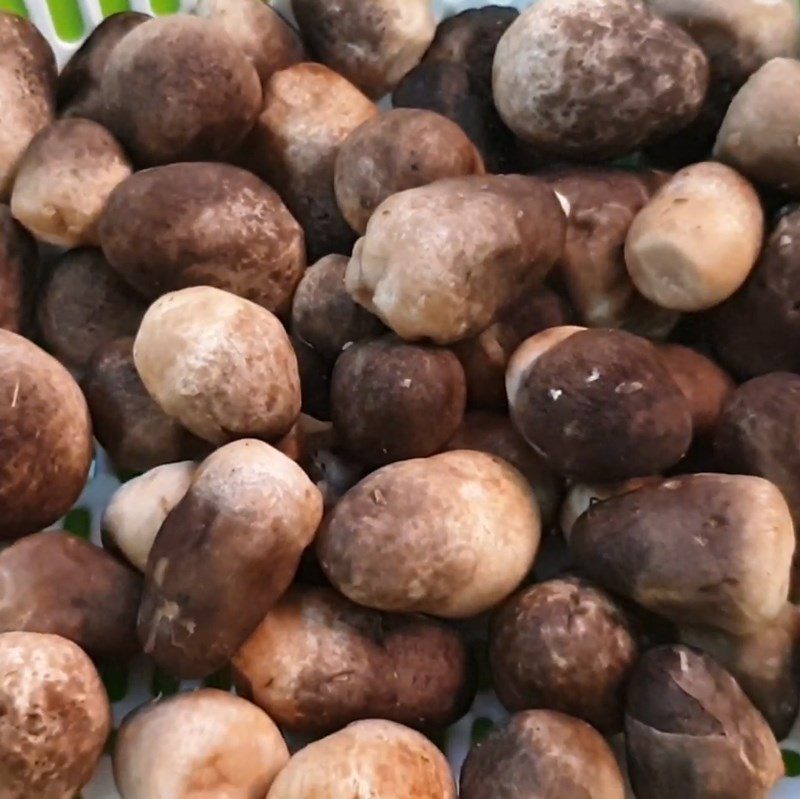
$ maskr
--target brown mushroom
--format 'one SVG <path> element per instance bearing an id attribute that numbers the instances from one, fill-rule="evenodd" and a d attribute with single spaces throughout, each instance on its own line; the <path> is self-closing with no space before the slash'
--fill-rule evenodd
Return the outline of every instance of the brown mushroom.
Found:
<path id="1" fill-rule="evenodd" d="M 23 334 L 28 330 L 38 276 L 37 249 L 34 241 L 24 228 L 14 220 L 8 207 L 0 204 L 0 328 Z"/>

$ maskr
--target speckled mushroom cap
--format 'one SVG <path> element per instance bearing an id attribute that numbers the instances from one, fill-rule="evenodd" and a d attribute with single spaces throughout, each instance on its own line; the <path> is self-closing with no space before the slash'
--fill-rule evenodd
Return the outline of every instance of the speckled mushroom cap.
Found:
<path id="1" fill-rule="evenodd" d="M 309 745 L 295 754 L 286 767 L 278 776 L 267 795 L 267 799 L 291 799 L 312 795 L 316 799 L 342 799 L 357 786 L 358 793 L 389 799 L 455 799 L 456 793 L 448 763 L 443 754 L 424 736 L 402 725 L 382 720 L 367 720 L 354 723 L 334 734 Z"/>
<path id="2" fill-rule="evenodd" d="M 66 799 L 75 795 L 91 778 L 102 752 L 111 727 L 111 714 L 108 699 L 99 676 L 88 656 L 76 645 L 59 636 L 22 632 L 0 633 L 0 782 L 0 795 L 6 799 Z"/>
<path id="3" fill-rule="evenodd" d="M 663 136 L 690 122 L 700 109 L 708 84 L 708 63 L 701 49 L 678 27 L 654 15 L 641 0 L 540 0 L 520 15 L 501 38 L 495 55 L 493 78 L 495 102 L 504 121 L 518 136 L 554 154 L 582 159 L 606 159 L 632 151 L 655 136 Z"/>

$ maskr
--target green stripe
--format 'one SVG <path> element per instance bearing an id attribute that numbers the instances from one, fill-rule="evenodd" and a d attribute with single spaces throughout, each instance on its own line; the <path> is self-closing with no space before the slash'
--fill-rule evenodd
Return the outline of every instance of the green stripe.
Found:
<path id="1" fill-rule="evenodd" d="M 0 0 L 0 11 L 10 12 L 25 17 L 29 16 L 23 0 Z"/>
<path id="2" fill-rule="evenodd" d="M 180 0 L 151 0 L 151 4 L 154 14 L 159 15 L 166 15 L 175 13 L 180 10 Z"/>
<path id="3" fill-rule="evenodd" d="M 49 8 L 51 17 L 57 34 L 62 41 L 71 42 L 80 40 L 84 33 L 84 22 L 76 0 L 46 0 Z"/>
<path id="4" fill-rule="evenodd" d="M 128 11 L 130 10 L 130 3 L 126 0 L 100 0 L 101 11 L 104 18 L 117 13 Z"/>

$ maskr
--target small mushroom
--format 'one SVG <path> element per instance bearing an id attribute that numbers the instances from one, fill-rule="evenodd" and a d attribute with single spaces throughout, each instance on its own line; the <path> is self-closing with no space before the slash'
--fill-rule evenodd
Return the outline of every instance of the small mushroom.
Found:
<path id="1" fill-rule="evenodd" d="M 357 242 L 346 275 L 346 287 L 355 300 L 374 313 L 405 340 L 428 338 L 439 344 L 449 344 L 479 334 L 494 322 L 504 307 L 540 283 L 562 252 L 567 219 L 554 192 L 536 177 L 497 176 L 451 178 L 394 195 L 379 206 L 370 221 L 365 236 Z"/>
<path id="2" fill-rule="evenodd" d="M 482 158 L 463 130 L 444 116 L 425 110 L 399 108 L 364 123 L 345 140 L 337 155 L 334 180 L 337 202 L 342 213 L 352 228 L 363 236 L 371 216 L 382 202 L 398 192 L 432 183 L 440 179 L 485 173 Z"/>
<path id="3" fill-rule="evenodd" d="M 121 660 L 133 655 L 140 650 L 136 634 L 136 620 L 141 591 L 141 578 L 106 552 L 74 535 L 62 532 L 40 532 L 23 538 L 0 553 L 0 633 L 19 631 L 54 634 L 73 641 L 93 657 Z"/>
<path id="4" fill-rule="evenodd" d="M 188 490 L 197 467 L 194 461 L 184 461 L 158 466 L 120 486 L 112 496 L 103 514 L 101 525 L 104 547 L 120 554 L 132 565 L 141 572 L 145 572 L 150 551 L 157 534 L 167 516 L 185 495 Z"/>
<path id="5" fill-rule="evenodd" d="M 445 349 L 408 343 L 390 336 L 357 342 L 342 353 L 335 365 L 331 387 L 332 420 L 346 450 L 355 460 L 375 467 L 396 461 L 425 457 L 441 451 L 458 428 L 463 418 L 466 400 L 466 386 L 462 367 L 453 353 Z"/>
<path id="6" fill-rule="evenodd" d="M 446 618 L 466 618 L 488 610 L 512 593 L 531 569 L 540 541 L 540 517 L 535 497 L 526 479 L 509 464 L 481 452 L 462 450 L 391 464 L 369 475 L 346 494 L 334 508 L 316 538 L 317 553 L 324 572 L 338 591 L 359 604 L 385 611 L 426 613 Z"/>
<path id="7" fill-rule="evenodd" d="M 460 799 L 484 799 L 488 797 L 507 799 L 563 799 L 580 796 L 589 799 L 624 799 L 626 793 L 624 780 L 611 749 L 602 736 L 586 723 L 558 712 L 543 710 L 534 710 L 516 714 L 501 727 L 490 732 L 486 739 L 472 748 L 463 766 L 460 782 Z"/>
<path id="8" fill-rule="evenodd" d="M 757 192 L 740 174 L 722 164 L 706 162 L 692 165 L 675 174 L 637 215 L 630 228 L 625 243 L 625 259 L 631 279 L 638 290 L 648 299 L 660 307 L 677 311 L 701 311 L 719 304 L 734 294 L 744 283 L 754 266 L 761 250 L 764 233 L 763 211 Z"/>
<path id="9" fill-rule="evenodd" d="M 626 596 L 645 608 L 681 624 L 704 625 L 736 634 L 752 633 L 780 615 L 788 598 L 792 557 L 795 546 L 792 521 L 786 502 L 777 487 L 760 477 L 698 474 L 664 480 L 592 505 L 574 524 L 569 539 L 570 547 L 584 573 L 613 592 Z"/>
<path id="10" fill-rule="evenodd" d="M 117 471 L 142 472 L 160 465 L 200 456 L 209 449 L 208 444 L 190 433 L 174 419 L 167 415 L 148 393 L 135 367 L 133 355 L 134 338 L 128 337 L 118 339 L 98 348 L 89 362 L 81 381 L 81 386 L 91 414 L 95 437 L 108 453 Z"/>
<path id="11" fill-rule="evenodd" d="M 344 797 L 355 789 L 363 794 L 389 799 L 455 799 L 456 793 L 448 762 L 436 746 L 419 733 L 391 721 L 379 720 L 366 720 L 356 722 L 329 736 L 310 744 L 296 753 L 277 777 L 265 799 L 291 799 L 311 795 L 324 799 Z"/>
<path id="12" fill-rule="evenodd" d="M 37 249 L 33 239 L 22 226 L 14 220 L 8 207 L 0 204 L 0 328 L 23 334 L 28 331 L 38 275 Z"/>
<path id="13" fill-rule="evenodd" d="M 494 98 L 502 119 L 519 136 L 545 151 L 568 158 L 601 160 L 623 155 L 652 140 L 684 126 L 696 116 L 707 93 L 708 63 L 703 52 L 682 29 L 656 16 L 644 3 L 621 0 L 541 0 L 524 11 L 507 30 L 497 46 L 493 68 Z"/>
<path id="14" fill-rule="evenodd" d="M 555 519 L 561 499 L 562 491 L 561 481 L 557 478 L 538 454 L 530 448 L 505 415 L 481 412 L 472 412 L 466 414 L 459 428 L 447 444 L 447 450 L 476 450 L 505 460 L 517 469 L 528 481 L 535 494 L 540 510 L 543 529 L 548 529 Z"/>
<path id="15" fill-rule="evenodd" d="M 59 636 L 29 632 L 0 633 L 0 722 L 0 783 L 3 793 L 10 799 L 63 799 L 74 796 L 90 781 L 100 760 L 112 723 L 109 701 L 99 675 L 88 656 L 75 644 Z"/>
<path id="16" fill-rule="evenodd" d="M 0 330 L 0 362 L 4 365 L 0 377 L 0 451 L 8 454 L 0 466 L 0 540 L 17 538 L 40 530 L 55 522 L 71 508 L 85 486 L 93 454 L 92 430 L 86 402 L 76 382 L 63 366 L 28 340 L 8 331 Z"/>
<path id="17" fill-rule="evenodd" d="M 378 114 L 378 109 L 368 98 L 342 76 L 320 64 L 303 63 L 291 66 L 274 74 L 265 86 L 263 108 L 252 131 L 240 149 L 239 159 L 249 169 L 275 188 L 305 232 L 309 258 L 312 263 L 329 254 L 349 254 L 356 236 L 338 209 L 334 187 L 335 162 L 340 147 L 355 129 Z"/>
<path id="18" fill-rule="evenodd" d="M 147 390 L 165 412 L 197 436 L 215 444 L 249 436 L 275 440 L 285 435 L 296 421 L 301 409 L 300 382 L 296 358 L 287 334 L 278 320 L 267 310 L 244 299 L 212 287 L 200 286 L 168 294 L 153 304 L 144 316 L 134 344 L 133 354 L 136 368 Z"/>
<path id="19" fill-rule="evenodd" d="M 546 581 L 522 590 L 501 606 L 492 621 L 489 644 L 489 653 L 494 687 L 502 704 L 512 712 L 529 709 L 552 709 L 583 719 L 607 735 L 619 732 L 622 726 L 624 692 L 629 675 L 639 655 L 639 648 L 630 623 L 621 607 L 605 592 L 580 579 L 568 577 Z"/>
<path id="20" fill-rule="evenodd" d="M 59 258 L 39 291 L 37 299 L 37 320 L 42 341 L 49 351 L 71 370 L 79 374 L 86 368 L 95 351 L 119 338 L 135 335 L 147 307 L 146 301 L 129 287 L 108 264 L 101 251 L 94 249 L 82 249 L 68 252 Z"/>
<path id="21" fill-rule="evenodd" d="M 163 668 L 179 678 L 204 678 L 226 664 L 294 580 L 302 552 L 311 542 L 323 515 L 322 496 L 297 464 L 267 444 L 254 440 L 241 440 L 218 449 L 198 467 L 186 494 L 165 518 L 149 554 L 138 624 L 139 637 L 145 651 Z"/>
<path id="22" fill-rule="evenodd" d="M 800 688 L 797 678 L 800 667 L 800 621 L 796 605 L 787 604 L 776 620 L 747 636 L 737 636 L 707 628 L 685 627 L 680 630 L 680 641 L 706 652 L 731 673 L 756 708 L 762 713 L 779 740 L 788 736 L 797 717 L 800 704 Z"/>
<path id="23" fill-rule="evenodd" d="M 797 142 L 800 135 L 800 100 L 797 95 L 800 84 L 800 62 L 793 58 L 773 58 L 761 67 L 750 77 L 731 102 L 719 132 L 714 149 L 714 157 L 730 165 L 755 182 L 796 195 L 800 194 L 800 147 Z"/>
<path id="24" fill-rule="evenodd" d="M 228 35 L 254 66 L 263 86 L 275 72 L 305 60 L 305 49 L 298 34 L 277 11 L 260 0 L 200 0 L 194 7 L 194 14 L 211 21 Z"/>
<path id="25" fill-rule="evenodd" d="M 508 366 L 506 381 L 512 420 L 527 442 L 539 452 L 555 472 L 589 482 L 610 481 L 657 473 L 678 462 L 688 449 L 692 434 L 690 406 L 661 360 L 654 345 L 644 339 L 620 330 L 585 330 L 574 327 L 551 328 L 528 339 L 514 354 Z"/>
<path id="26" fill-rule="evenodd" d="M 351 344 L 370 337 L 380 335 L 385 329 L 378 319 L 356 303 L 347 292 L 345 286 L 345 274 L 349 258 L 341 255 L 329 255 L 306 269 L 297 287 L 292 305 L 291 324 L 292 333 L 326 360 L 332 362 Z"/>
<path id="27" fill-rule="evenodd" d="M 57 74 L 55 58 L 47 41 L 32 23 L 16 14 L 0 12 L 0 106 L 3 110 L 3 121 L 0 127 L 0 202 L 8 202 L 20 159 L 35 135 L 52 122 L 55 112 L 55 93 Z"/>
<path id="28" fill-rule="evenodd" d="M 474 690 L 467 649 L 458 632 L 425 617 L 386 614 L 357 606 L 328 588 L 294 588 L 275 605 L 232 660 L 238 691 L 264 709 L 282 728 L 296 733 L 325 734 L 359 719 L 382 718 L 424 730 L 445 728 L 463 715 L 472 701 Z"/>
<path id="29" fill-rule="evenodd" d="M 145 705 L 126 719 L 119 731 L 113 755 L 114 778 L 123 799 L 154 799 L 159 796 L 174 799 L 200 799 L 203 795 L 231 798 L 264 797 L 276 776 L 289 760 L 289 752 L 279 730 L 267 715 L 250 703 L 224 692 L 212 689 L 202 689 Z"/>
<path id="30" fill-rule="evenodd" d="M 345 77 L 373 99 L 380 98 L 393 88 L 405 74 L 418 64 L 434 37 L 436 24 L 430 0 L 372 0 L 366 4 L 360 0 L 341 0 L 333 6 L 325 0 L 292 0 L 291 6 L 303 34 L 316 59 Z"/>
<path id="31" fill-rule="evenodd" d="M 67 63 L 58 78 L 57 93 L 57 103 L 60 117 L 75 117 L 94 120 L 100 122 L 102 118 L 102 101 L 100 89 L 101 81 L 112 51 L 126 34 L 151 18 L 148 14 L 132 11 L 123 11 L 112 15 L 101 21 Z"/>
<path id="32" fill-rule="evenodd" d="M 681 645 L 653 648 L 642 657 L 632 677 L 627 697 L 625 726 L 628 770 L 637 799 L 673 799 L 678 796 L 688 799 L 707 799 L 712 796 L 739 799 L 765 797 L 785 772 L 780 751 L 767 723 L 749 701 L 733 677 L 708 656 Z"/>

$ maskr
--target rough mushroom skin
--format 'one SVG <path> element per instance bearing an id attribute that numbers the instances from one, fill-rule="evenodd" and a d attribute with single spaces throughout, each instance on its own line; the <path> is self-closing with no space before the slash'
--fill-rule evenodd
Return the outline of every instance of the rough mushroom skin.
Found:
<path id="1" fill-rule="evenodd" d="M 94 29 L 86 40 L 70 59 L 59 75 L 57 89 L 57 104 L 60 118 L 76 117 L 100 122 L 102 118 L 102 108 L 100 90 L 101 79 L 113 49 L 126 34 L 151 18 L 148 14 L 132 11 L 123 11 L 106 18 Z"/>
<path id="2" fill-rule="evenodd" d="M 462 367 L 453 353 L 445 349 L 412 344 L 388 336 L 378 339 L 358 342 L 347 348 L 338 359 L 334 368 L 331 389 L 332 420 L 346 451 L 357 461 L 375 467 L 398 461 L 429 456 L 442 450 L 462 421 L 466 402 L 466 386 Z"/>
<path id="3" fill-rule="evenodd" d="M 605 734 L 614 734 L 622 729 L 624 690 L 631 671 L 639 655 L 639 648 L 631 626 L 622 609 L 603 591 L 580 579 L 568 577 L 543 582 L 523 590 L 504 603 L 493 618 L 490 635 L 489 654 L 495 690 L 504 706 L 512 712 L 528 709 L 552 709 L 583 719 Z"/>
<path id="4" fill-rule="evenodd" d="M 773 58 L 752 75 L 732 100 L 718 134 L 714 149 L 714 157 L 730 165 L 755 182 L 787 192 L 794 196 L 800 194 L 800 158 L 798 154 L 797 139 L 800 134 L 800 102 L 797 98 L 797 91 L 800 84 L 800 63 L 794 58 Z"/>
<path id="5" fill-rule="evenodd" d="M 361 235 L 365 233 L 368 221 L 378 206 L 392 195 L 405 190 L 429 184 L 444 178 L 484 173 L 483 160 L 474 145 L 460 127 L 445 117 L 426 110 L 397 108 L 364 123 L 345 140 L 337 155 L 334 182 L 338 206 L 351 227 Z"/>
<path id="6" fill-rule="evenodd" d="M 316 59 L 351 81 L 374 100 L 380 98 L 393 88 L 405 74 L 418 64 L 434 37 L 436 24 L 430 0 L 372 0 L 368 4 L 358 0 L 342 0 L 334 6 L 323 0 L 292 0 L 292 9 L 308 44 Z"/>
<path id="7" fill-rule="evenodd" d="M 492 608 L 515 590 L 531 568 L 540 541 L 540 517 L 535 497 L 525 478 L 510 465 L 483 453 L 462 450 L 388 465 L 366 477 L 338 502 L 317 536 L 316 547 L 321 566 L 333 585 L 348 598 L 362 605 L 386 611 L 426 613 L 447 618 L 466 618 Z M 391 574 L 385 571 L 385 563 L 396 564 Z"/>
<path id="8" fill-rule="evenodd" d="M 264 796 L 278 773 L 289 761 L 289 752 L 279 730 L 268 716 L 250 703 L 222 691 L 205 688 L 197 691 L 155 701 L 143 707 L 125 719 L 119 731 L 113 755 L 114 778 L 123 799 L 153 799 L 158 796 L 173 799 L 199 799 L 206 796 L 216 796 L 228 799 L 248 799 Z"/>
<path id="9" fill-rule="evenodd" d="M 12 539 L 38 531 L 53 523 L 71 508 L 83 489 L 92 460 L 93 446 L 89 412 L 83 395 L 71 375 L 53 358 L 25 339 L 11 332 L 0 330 L 0 360 L 4 365 L 0 389 L 0 450 L 9 454 L 0 467 L 0 539 Z"/>
<path id="10" fill-rule="evenodd" d="M 39 291 L 36 313 L 41 338 L 47 349 L 65 365 L 77 373 L 85 369 L 95 351 L 119 338 L 135 335 L 147 306 L 146 301 L 129 287 L 109 265 L 99 250 L 87 248 L 68 252 L 59 258 Z"/>
<path id="11" fill-rule="evenodd" d="M 294 295 L 291 318 L 292 333 L 328 361 L 335 361 L 347 346 L 362 339 L 379 335 L 386 330 L 378 319 L 356 303 L 346 291 L 344 278 L 349 258 L 341 255 L 329 255 L 306 269 Z"/>
<path id="12" fill-rule="evenodd" d="M 140 650 L 136 635 L 136 619 L 141 592 L 141 578 L 106 552 L 71 534 L 63 532 L 43 532 L 25 537 L 0 553 L 0 632 L 24 631 L 59 635 L 72 641 L 95 658 L 126 659 Z"/>
<path id="13" fill-rule="evenodd" d="M 329 254 L 348 254 L 357 236 L 347 223 L 337 205 L 334 187 L 335 162 L 340 146 L 355 129 L 378 114 L 377 106 L 343 77 L 320 64 L 300 63 L 275 73 L 265 85 L 263 108 L 251 132 L 240 148 L 240 161 L 251 171 L 258 175 L 278 192 L 305 232 L 309 261 L 314 262 Z"/>
<path id="14" fill-rule="evenodd" d="M 100 241 L 106 258 L 118 273 L 142 295 L 152 300 L 167 292 L 195 285 L 210 285 L 241 296 L 276 313 L 286 313 L 306 264 L 303 231 L 275 192 L 254 175 L 228 164 L 186 163 L 151 169 L 136 174 L 113 191 L 100 222 Z M 170 209 L 170 224 L 164 225 L 164 207 Z"/>
<path id="15" fill-rule="evenodd" d="M 754 187 L 738 173 L 723 164 L 702 161 L 679 171 L 668 180 L 637 215 L 630 228 L 625 243 L 625 262 L 632 282 L 645 297 L 659 306 L 676 311 L 695 312 L 705 310 L 726 300 L 740 288 L 754 267 L 762 247 L 764 232 L 764 216 L 759 197 Z"/>
<path id="16" fill-rule="evenodd" d="M 207 20 L 185 15 L 172 15 L 146 21 L 127 34 L 111 51 L 102 74 L 100 89 L 103 122 L 123 144 L 138 167 L 147 167 L 179 161 L 213 160 L 231 154 L 251 128 L 258 114 L 262 97 L 261 84 L 256 70 L 227 34 Z"/>
<path id="17" fill-rule="evenodd" d="M 359 791 L 386 799 L 456 799 L 456 793 L 448 762 L 438 748 L 421 734 L 399 724 L 382 720 L 366 720 L 353 723 L 336 733 L 313 743 L 296 753 L 276 779 L 265 799 L 295 799 L 311 792 L 315 799 L 340 799 L 356 785 Z"/>
<path id="18" fill-rule="evenodd" d="M 194 9 L 194 13 L 219 25 L 236 43 L 238 47 L 253 64 L 263 85 L 276 72 L 306 59 L 305 48 L 297 32 L 277 11 L 259 0 L 199 0 Z"/>
<path id="19" fill-rule="evenodd" d="M 798 715 L 800 704 L 800 686 L 797 678 L 800 671 L 800 623 L 797 606 L 788 603 L 776 621 L 747 636 L 735 636 L 707 628 L 685 627 L 680 630 L 680 642 L 706 652 L 731 673 L 753 704 L 763 715 L 779 741 L 788 736 Z"/>
<path id="20" fill-rule="evenodd" d="M 0 720 L 0 794 L 6 799 L 66 799 L 75 795 L 92 777 L 111 729 L 111 711 L 103 684 L 89 657 L 76 645 L 58 636 L 26 632 L 0 633 L 0 702 L 4 710 Z"/>
<path id="21" fill-rule="evenodd" d="M 652 338 L 664 338 L 678 322 L 679 314 L 660 308 L 644 298 L 635 288 L 626 269 L 623 253 L 625 238 L 635 217 L 666 179 L 665 175 L 655 172 L 635 173 L 604 168 L 581 168 L 573 167 L 542 175 L 558 194 L 564 197 L 569 205 L 566 243 L 558 268 L 580 322 L 588 327 L 622 328 L 636 334 Z"/>
<path id="22" fill-rule="evenodd" d="M 241 440 L 218 449 L 197 468 L 187 493 L 166 517 L 150 550 L 138 623 L 139 638 L 146 652 L 161 666 L 180 678 L 203 678 L 225 665 L 293 581 L 303 551 L 311 542 L 322 517 L 322 496 L 297 464 L 267 444 L 253 440 Z"/>
<path id="23" fill-rule="evenodd" d="M 28 330 L 38 275 L 37 249 L 34 240 L 26 230 L 14 220 L 8 207 L 0 204 L 0 299 L 0 328 L 23 334 Z"/>
<path id="24" fill-rule="evenodd" d="M 471 412 L 466 414 L 459 428 L 447 444 L 446 450 L 474 450 L 486 453 L 505 460 L 517 469 L 528 481 L 536 496 L 541 515 L 543 529 L 549 528 L 556 516 L 562 496 L 562 483 L 535 451 L 530 448 L 505 415 L 482 412 Z"/>
<path id="25" fill-rule="evenodd" d="M 708 656 L 683 646 L 653 648 L 642 657 L 633 675 L 627 697 L 625 730 L 628 768 L 634 790 L 640 799 L 666 799 L 681 796 L 691 799 L 721 799 L 729 797 L 764 797 L 785 772 L 779 748 L 766 722 L 749 701 L 733 677 Z"/>
<path id="26" fill-rule="evenodd" d="M 772 483 L 757 477 L 713 474 L 696 474 L 662 481 L 593 505 L 573 526 L 568 543 L 582 569 L 606 588 L 629 598 L 645 608 L 679 623 L 706 625 L 738 634 L 750 633 L 779 616 L 788 597 L 791 566 L 795 543 L 791 515 L 782 494 Z"/>
<path id="27" fill-rule="evenodd" d="M 544 0 L 531 6 L 509 27 L 497 46 L 493 70 L 494 98 L 502 119 L 518 136 L 553 154 L 570 158 L 600 160 L 622 155 L 655 138 L 681 128 L 696 116 L 705 97 L 708 81 L 708 62 L 703 52 L 680 28 L 656 16 L 640 0 Z"/>
<path id="28" fill-rule="evenodd" d="M 148 393 L 135 367 L 133 355 L 134 338 L 127 337 L 118 339 L 98 348 L 89 362 L 80 382 L 91 414 L 95 437 L 108 454 L 117 470 L 132 472 L 143 472 L 163 464 L 201 456 L 209 449 L 209 445 L 190 433 L 174 419 L 168 416 Z"/>
<path id="29" fill-rule="evenodd" d="M 552 190 L 536 178 L 515 175 L 451 178 L 394 195 L 379 206 L 368 225 L 365 236 L 357 242 L 346 275 L 346 287 L 355 300 L 374 313 L 405 340 L 428 338 L 439 344 L 449 344 L 478 334 L 490 325 L 505 306 L 541 282 L 562 252 L 566 225 L 564 211 Z"/>
<path id="30" fill-rule="evenodd" d="M 719 361 L 735 375 L 744 379 L 778 371 L 800 372 L 800 251 L 800 210 L 793 210 L 781 218 L 766 242 L 760 260 L 745 285 L 729 300 L 711 311 L 706 319 L 713 350 Z"/>
<path id="31" fill-rule="evenodd" d="M 11 208 L 13 215 L 41 241 L 60 247 L 99 245 L 98 224 L 111 192 L 131 174 L 133 168 L 119 142 L 101 125 L 89 119 L 59 119 L 37 133 L 20 159 L 11 197 Z"/>
<path id="32" fill-rule="evenodd" d="M 249 436 L 275 441 L 288 433 L 300 414 L 301 398 L 297 360 L 286 332 L 277 318 L 264 308 L 239 297 L 208 286 L 198 286 L 163 296 L 147 310 L 135 339 L 133 353 L 136 368 L 147 390 L 165 412 L 203 440 L 218 444 Z"/>
<path id="33" fill-rule="evenodd" d="M 463 715 L 473 698 L 474 688 L 466 646 L 456 631 L 425 617 L 385 614 L 355 605 L 328 588 L 295 588 L 289 591 L 268 614 L 233 659 L 234 677 L 239 692 L 265 710 L 283 728 L 294 732 L 318 735 L 329 733 L 359 719 L 383 718 L 423 730 L 444 729 Z"/>
<path id="34" fill-rule="evenodd" d="M 625 799 L 625 783 L 612 751 L 601 735 L 584 722 L 555 711 L 535 710 L 516 714 L 503 726 L 490 732 L 486 739 L 472 748 L 463 766 L 460 782 L 460 799 L 527 799 L 532 796 L 543 799 L 560 799 L 579 796 L 588 799 Z"/>
<path id="35" fill-rule="evenodd" d="M 19 160 L 33 137 L 53 120 L 55 112 L 55 92 L 57 73 L 54 55 L 47 41 L 32 23 L 16 14 L 0 12 L 0 105 L 3 109 L 3 123 L 0 129 L 0 202 L 8 202 Z"/>
<path id="36" fill-rule="evenodd" d="M 501 310 L 496 321 L 477 336 L 455 343 L 452 348 L 464 368 L 467 384 L 468 406 L 475 409 L 502 412 L 507 411 L 508 403 L 505 386 L 505 376 L 508 363 L 516 349 L 528 338 L 544 330 L 570 324 L 574 313 L 564 299 L 546 286 L 526 293 Z"/>
<path id="37" fill-rule="evenodd" d="M 620 330 L 587 330 L 565 327 L 543 332 L 529 339 L 519 348 L 510 361 L 506 379 L 512 421 L 529 444 L 535 448 L 558 473 L 590 482 L 612 480 L 657 473 L 678 462 L 688 449 L 692 434 L 690 407 L 663 364 L 654 345 L 642 338 Z"/>

